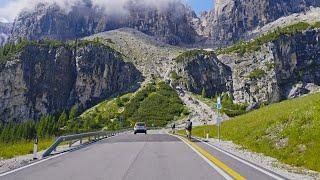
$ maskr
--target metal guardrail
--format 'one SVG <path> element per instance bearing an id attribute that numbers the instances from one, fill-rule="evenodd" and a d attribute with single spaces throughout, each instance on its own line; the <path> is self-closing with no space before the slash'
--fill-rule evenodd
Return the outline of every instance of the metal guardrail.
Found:
<path id="1" fill-rule="evenodd" d="M 126 129 L 117 131 L 103 131 L 95 132 L 83 133 L 79 134 L 62 136 L 58 137 L 54 143 L 46 150 L 42 156 L 44 158 L 51 155 L 50 154 L 63 142 L 66 142 L 71 141 L 80 140 L 80 144 L 82 144 L 82 139 L 87 138 L 89 138 L 89 142 L 91 137 L 94 137 L 95 140 L 101 139 L 112 136 L 119 133 L 128 132 L 133 130 L 131 127 L 130 129 Z"/>
<path id="2" fill-rule="evenodd" d="M 79 134 L 62 136 L 58 137 L 52 145 L 46 150 L 42 156 L 44 158 L 50 156 L 50 155 L 62 142 L 66 142 L 71 141 L 80 140 L 80 144 L 82 144 L 82 140 L 85 138 L 89 138 L 89 142 L 91 137 L 94 137 L 94 140 L 97 140 L 112 136 L 120 133 L 133 131 L 133 128 L 128 128 L 130 129 L 126 129 L 115 131 L 101 131 L 95 132 L 83 133 Z M 157 130 L 162 128 L 156 127 L 148 127 L 147 130 Z"/>

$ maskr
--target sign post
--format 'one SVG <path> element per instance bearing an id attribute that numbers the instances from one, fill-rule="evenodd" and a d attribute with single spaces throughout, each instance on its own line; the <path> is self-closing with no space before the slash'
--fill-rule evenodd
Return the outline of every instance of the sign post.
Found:
<path id="1" fill-rule="evenodd" d="M 220 111 L 222 108 L 221 99 L 219 96 L 217 99 L 217 103 L 218 115 L 217 119 L 216 119 L 218 127 L 218 138 L 220 143 L 220 138 L 221 140 L 220 135 L 221 122 L 222 118 L 220 116 Z"/>

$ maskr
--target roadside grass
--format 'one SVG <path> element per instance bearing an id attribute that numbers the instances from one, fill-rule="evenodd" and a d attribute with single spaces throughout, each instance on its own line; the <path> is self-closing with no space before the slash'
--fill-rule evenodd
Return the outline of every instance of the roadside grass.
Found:
<path id="1" fill-rule="evenodd" d="M 247 105 L 243 104 L 242 105 L 236 104 L 233 103 L 233 99 L 227 94 L 225 93 L 220 96 L 222 100 L 221 99 L 223 106 L 221 112 L 227 115 L 227 116 L 232 117 L 238 116 L 243 114 L 246 113 L 246 109 Z M 217 103 L 217 97 L 208 98 L 206 97 L 201 96 L 203 95 L 192 94 L 191 96 L 196 99 L 204 103 L 210 107 L 213 111 L 217 111 L 216 107 Z"/>
<path id="2" fill-rule="evenodd" d="M 0 158 L 7 159 L 22 155 L 31 154 L 33 153 L 33 148 L 34 144 L 33 141 L 20 141 L 22 142 L 10 143 L 0 143 Z M 40 139 L 39 142 L 38 147 L 38 151 L 44 150 L 48 148 L 53 142 L 53 139 L 51 138 L 47 138 L 49 139 Z"/>
<path id="3" fill-rule="evenodd" d="M 226 140 L 230 140 L 239 145 L 247 149 L 273 157 L 284 163 L 299 167 L 303 167 L 320 172 L 320 97 L 320 93 L 317 93 L 303 97 L 267 106 L 255 111 L 234 118 L 228 121 L 222 123 L 221 130 L 222 139 Z M 202 126 L 193 128 L 193 135 L 200 137 L 205 137 L 205 132 L 208 128 L 210 137 L 214 137 L 217 138 L 217 126 Z M 180 133 L 184 133 L 184 131 L 180 131 Z"/>

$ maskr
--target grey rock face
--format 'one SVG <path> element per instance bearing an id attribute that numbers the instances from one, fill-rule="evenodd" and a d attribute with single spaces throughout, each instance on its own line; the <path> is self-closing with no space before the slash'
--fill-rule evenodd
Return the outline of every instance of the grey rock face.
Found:
<path id="1" fill-rule="evenodd" d="M 64 110 L 70 110 L 73 106 L 77 106 L 80 111 L 91 107 L 97 103 L 114 95 L 132 90 L 132 88 L 136 88 L 137 82 L 141 79 L 141 75 L 132 64 L 123 62 L 120 55 L 108 48 L 101 46 L 89 44 L 85 46 L 79 47 L 76 50 L 70 47 L 63 46 L 59 47 L 51 47 L 48 45 L 28 45 L 15 57 L 10 61 L 0 66 L 0 119 L 3 121 L 17 121 L 19 122 L 30 119 L 37 119 L 42 115 L 53 114 L 58 113 Z"/>
<path id="2" fill-rule="evenodd" d="M 309 30 L 302 33 L 298 33 L 293 36 L 282 35 L 278 40 L 264 45 L 259 51 L 246 53 L 242 56 L 236 55 L 222 55 L 218 57 L 222 62 L 228 65 L 232 68 L 233 88 L 233 95 L 236 103 L 247 103 L 251 104 L 256 103 L 270 103 L 277 102 L 281 100 L 296 97 L 308 93 L 318 91 L 320 83 L 320 32 L 319 28 L 314 30 Z M 256 74 L 257 70 L 265 73 Z M 256 78 L 252 78 L 255 74 Z"/>
<path id="3" fill-rule="evenodd" d="M 214 16 L 214 22 L 212 28 L 212 36 L 211 43 L 215 46 L 220 46 L 229 45 L 232 43 L 244 38 L 246 32 L 251 31 L 258 26 L 262 26 L 268 23 L 276 20 L 281 17 L 289 15 L 293 13 L 303 12 L 309 9 L 310 6 L 319 7 L 320 5 L 320 1 L 316 0 L 217 0 L 215 5 Z"/>
<path id="4" fill-rule="evenodd" d="M 47 38 L 61 40 L 73 39 L 88 36 L 100 32 L 126 27 L 133 28 L 152 36 L 156 37 L 156 39 L 173 45 L 182 44 L 189 44 L 195 42 L 196 33 L 187 19 L 190 12 L 183 4 L 176 2 L 171 3 L 166 9 L 160 10 L 155 7 L 148 6 L 143 4 L 138 0 L 134 0 L 126 6 L 127 14 L 120 16 L 106 15 L 102 9 L 94 7 L 91 4 L 75 6 L 70 12 L 66 12 L 56 5 L 49 5 L 39 4 L 38 6 L 34 11 L 21 13 L 14 23 L 11 40 L 16 41 L 21 37 L 26 39 L 33 40 Z"/>
<path id="5" fill-rule="evenodd" d="M 260 103 L 265 103 L 278 102 L 280 99 L 280 91 L 278 86 L 278 82 L 276 77 L 276 73 L 271 68 L 267 67 L 274 64 L 273 44 L 268 44 L 268 45 L 261 47 L 260 51 L 249 53 L 241 57 L 237 55 L 227 55 L 219 56 L 220 60 L 231 67 L 232 71 L 233 87 L 233 92 L 234 102 L 238 104 L 251 104 L 259 102 Z M 260 77 L 250 78 L 250 74 L 255 71 L 262 71 L 265 73 Z"/>
<path id="6" fill-rule="evenodd" d="M 212 36 L 212 31 L 214 20 L 214 12 L 212 11 L 206 12 L 208 11 L 205 11 L 200 14 L 200 17 L 194 16 L 189 16 L 193 18 L 189 20 L 198 34 L 204 37 L 206 37 L 208 38 Z"/>
<path id="7" fill-rule="evenodd" d="M 213 53 L 206 53 L 203 51 L 191 56 L 186 56 L 178 60 L 177 59 L 177 64 L 175 68 L 175 72 L 177 73 L 179 80 L 179 85 L 185 87 L 188 91 L 196 93 L 201 95 L 203 88 L 205 91 L 207 96 L 213 96 L 217 94 L 231 90 L 232 86 L 232 76 L 231 69 L 227 66 L 220 62 L 217 58 Z"/>
<path id="8" fill-rule="evenodd" d="M 10 23 L 4 23 L 0 22 L 0 47 L 4 45 L 7 41 L 10 33 L 11 25 Z"/>

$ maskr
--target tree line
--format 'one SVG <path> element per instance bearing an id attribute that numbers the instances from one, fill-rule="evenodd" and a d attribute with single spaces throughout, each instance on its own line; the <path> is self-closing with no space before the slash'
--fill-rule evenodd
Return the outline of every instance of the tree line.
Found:
<path id="1" fill-rule="evenodd" d="M 69 113 L 63 112 L 56 116 L 50 115 L 41 117 L 40 120 L 36 121 L 30 120 L 25 122 L 19 123 L 14 122 L 4 123 L 0 123 L 0 143 L 13 143 L 21 141 L 33 141 L 36 137 L 40 138 L 47 138 L 59 136 L 64 134 L 75 133 L 79 133 L 79 127 L 77 122 L 78 120 L 77 115 L 78 117 L 78 112 L 76 108 L 72 108 Z"/>

